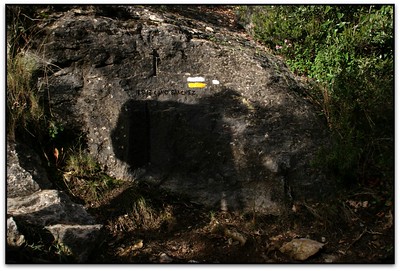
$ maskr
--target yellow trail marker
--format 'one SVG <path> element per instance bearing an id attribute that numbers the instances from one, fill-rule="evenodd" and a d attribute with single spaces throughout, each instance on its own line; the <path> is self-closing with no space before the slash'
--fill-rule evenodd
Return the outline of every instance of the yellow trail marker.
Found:
<path id="1" fill-rule="evenodd" d="M 199 82 L 190 82 L 189 84 L 188 82 L 188 87 L 191 88 L 203 88 L 207 86 L 207 84 Z"/>

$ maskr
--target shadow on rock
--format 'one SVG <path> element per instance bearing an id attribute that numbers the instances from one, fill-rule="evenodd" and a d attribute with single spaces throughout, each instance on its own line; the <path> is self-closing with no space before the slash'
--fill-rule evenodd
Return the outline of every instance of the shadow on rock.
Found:
<path id="1" fill-rule="evenodd" d="M 211 97 L 202 99 L 196 104 L 188 104 L 171 101 L 141 100 L 130 100 L 122 106 L 116 128 L 112 132 L 113 149 L 117 158 L 127 163 L 132 171 L 142 168 L 146 170 L 145 178 L 171 190 L 193 195 L 195 200 L 212 205 L 220 205 L 222 209 L 227 208 L 239 209 L 243 207 L 240 194 L 241 186 L 237 179 L 238 174 L 232 152 L 232 131 L 230 126 L 224 120 L 235 111 L 245 110 L 235 99 L 237 93 L 231 90 L 226 90 Z"/>

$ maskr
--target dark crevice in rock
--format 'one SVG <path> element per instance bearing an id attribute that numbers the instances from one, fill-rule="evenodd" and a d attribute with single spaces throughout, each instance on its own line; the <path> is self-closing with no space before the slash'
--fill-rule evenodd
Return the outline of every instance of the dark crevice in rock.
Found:
<path id="1" fill-rule="evenodd" d="M 96 16 L 102 16 L 120 20 L 121 21 L 139 18 L 138 16 L 134 16 L 125 6 L 105 5 L 97 5 L 99 6 L 95 6 L 96 10 Z"/>

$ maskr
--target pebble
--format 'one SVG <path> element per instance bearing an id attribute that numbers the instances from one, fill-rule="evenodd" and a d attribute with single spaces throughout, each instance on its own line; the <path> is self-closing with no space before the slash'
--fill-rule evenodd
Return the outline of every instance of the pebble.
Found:
<path id="1" fill-rule="evenodd" d="M 160 256 L 160 260 L 159 258 L 160 263 L 170 263 L 174 260 L 165 253 L 161 253 Z"/>
<path id="2" fill-rule="evenodd" d="M 163 19 L 158 17 L 154 15 L 150 15 L 149 18 L 149 20 L 159 22 L 163 22 L 164 20 Z"/>
<path id="3" fill-rule="evenodd" d="M 324 255 L 323 258 L 325 263 L 333 263 L 337 261 L 337 256 L 333 255 Z"/>
<path id="4" fill-rule="evenodd" d="M 241 245 L 243 246 L 246 243 L 247 239 L 244 235 L 234 230 L 224 229 L 224 235 L 229 238 L 229 240 L 233 239 L 231 242 L 231 244 L 236 245 L 240 244 Z M 232 242 L 234 240 L 236 241 Z"/>

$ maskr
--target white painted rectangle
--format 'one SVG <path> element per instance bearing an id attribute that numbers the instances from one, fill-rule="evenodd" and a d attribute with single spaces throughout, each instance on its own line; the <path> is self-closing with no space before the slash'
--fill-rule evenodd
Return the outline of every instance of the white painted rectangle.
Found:
<path id="1" fill-rule="evenodd" d="M 205 82 L 205 78 L 203 77 L 188 77 L 187 80 L 189 82 Z"/>

